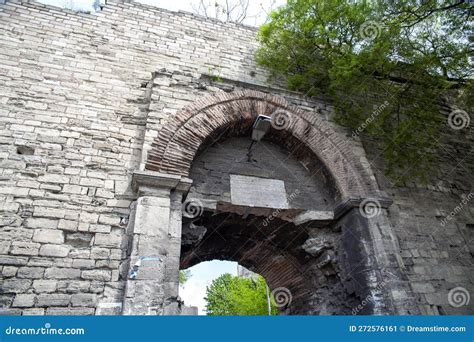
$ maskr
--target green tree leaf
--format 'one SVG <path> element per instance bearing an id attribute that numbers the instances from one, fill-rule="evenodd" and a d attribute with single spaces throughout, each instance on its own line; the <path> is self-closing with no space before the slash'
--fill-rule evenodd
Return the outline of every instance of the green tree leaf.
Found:
<path id="1" fill-rule="evenodd" d="M 215 279 L 210 286 L 206 287 L 206 310 L 208 315 L 217 316 L 240 315 L 268 315 L 267 286 L 263 277 L 259 276 L 254 279 L 239 277 L 226 273 Z M 272 300 L 271 305 L 271 314 L 274 315 L 278 312 Z"/>
<path id="2" fill-rule="evenodd" d="M 350 128 L 357 134 L 369 137 L 380 145 L 387 164 L 387 172 L 394 180 L 403 181 L 413 177 L 425 179 L 429 175 L 427 171 L 435 172 L 433 158 L 440 146 L 439 137 L 443 131 L 449 131 L 446 118 L 440 112 L 440 102 L 447 102 L 468 112 L 472 112 L 474 93 L 472 47 L 472 15 L 474 7 L 472 2 L 458 0 L 446 1 L 433 0 L 371 1 L 325 0 L 288 0 L 287 4 L 272 13 L 269 22 L 260 28 L 258 38 L 261 46 L 256 53 L 257 62 L 268 69 L 274 81 L 285 82 L 291 90 L 299 91 L 309 96 L 320 94 L 332 99 L 336 114 L 335 121 Z"/>

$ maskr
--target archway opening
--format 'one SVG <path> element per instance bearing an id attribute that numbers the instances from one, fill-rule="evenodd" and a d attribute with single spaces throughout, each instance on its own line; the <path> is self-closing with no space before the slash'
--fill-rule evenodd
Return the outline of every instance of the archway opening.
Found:
<path id="1" fill-rule="evenodd" d="M 234 316 L 239 315 L 243 316 L 266 315 L 274 315 L 278 314 L 278 307 L 272 296 L 264 278 L 260 275 L 249 270 L 235 262 L 220 260 L 202 261 L 201 262 L 189 268 L 179 271 L 183 274 L 186 274 L 187 279 L 181 283 L 179 291 L 179 298 L 184 302 L 185 308 L 185 314 L 198 315 L 229 315 Z"/>
<path id="2" fill-rule="evenodd" d="M 343 235 L 341 228 L 334 225 L 333 210 L 339 195 L 324 166 L 313 156 L 309 158 L 307 152 L 301 144 L 290 150 L 285 146 L 292 146 L 289 138 L 283 146 L 280 134 L 270 134 L 253 149 L 251 158 L 248 157 L 249 136 L 221 137 L 202 148 L 193 163 L 190 174 L 193 184 L 183 205 L 183 221 L 180 268 L 185 269 L 204 261 L 216 259 L 234 261 L 265 278 L 271 291 L 285 292 L 288 300 L 278 308 L 282 314 L 319 314 L 348 313 L 356 300 L 353 291 L 346 289 L 343 273 L 339 266 L 338 253 Z"/>
<path id="3" fill-rule="evenodd" d="M 171 117 L 161 129 L 148 152 L 145 172 L 134 172 L 134 186 L 144 194 L 154 194 L 157 208 L 164 202 L 171 202 L 167 233 L 162 235 L 168 248 L 155 250 L 166 255 L 169 262 L 165 304 L 166 311 L 176 306 L 178 269 L 177 258 L 182 270 L 204 260 L 219 259 L 233 260 L 264 276 L 272 289 L 282 287 L 291 292 L 292 301 L 285 309 L 288 314 L 348 314 L 367 298 L 374 298 L 356 312 L 360 315 L 392 310 L 392 295 L 384 292 L 379 283 L 385 284 L 385 274 L 394 274 L 392 285 L 399 277 L 397 258 L 395 243 L 390 240 L 391 229 L 384 211 L 392 202 L 382 196 L 375 181 L 344 137 L 311 111 L 304 111 L 290 104 L 280 97 L 249 90 L 242 90 L 200 98 Z M 276 120 L 280 113 L 287 119 L 281 127 L 272 127 L 249 157 L 248 150 L 252 129 L 257 117 L 264 115 Z M 137 237 L 153 235 L 152 224 L 146 224 L 145 216 L 137 215 L 140 219 L 138 226 L 145 225 L 148 230 L 138 229 Z M 380 216 L 373 220 L 368 219 L 364 206 L 373 201 Z M 139 204 L 140 212 L 149 212 L 150 204 L 145 197 Z"/>

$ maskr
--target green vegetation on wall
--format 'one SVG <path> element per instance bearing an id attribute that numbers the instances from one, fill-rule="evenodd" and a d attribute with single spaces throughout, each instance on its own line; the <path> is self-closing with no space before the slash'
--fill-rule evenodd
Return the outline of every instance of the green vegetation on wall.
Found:
<path id="1" fill-rule="evenodd" d="M 256 54 L 257 62 L 270 70 L 274 78 L 285 81 L 290 89 L 302 92 L 310 96 L 323 93 L 333 99 L 337 122 L 351 128 L 354 136 L 363 135 L 370 136 L 381 145 L 391 178 L 400 182 L 413 177 L 426 179 L 428 169 L 433 171 L 433 157 L 440 145 L 439 140 L 441 131 L 457 130 L 468 126 L 473 107 L 474 92 L 472 58 L 473 47 L 472 20 L 474 4 L 467 1 L 440 1 L 434 0 L 414 1 L 289 0 L 287 5 L 273 12 L 269 22 L 261 27 L 259 33 L 260 48 Z M 449 97 L 449 103 L 456 104 L 456 109 L 447 119 L 440 114 L 439 102 Z"/>

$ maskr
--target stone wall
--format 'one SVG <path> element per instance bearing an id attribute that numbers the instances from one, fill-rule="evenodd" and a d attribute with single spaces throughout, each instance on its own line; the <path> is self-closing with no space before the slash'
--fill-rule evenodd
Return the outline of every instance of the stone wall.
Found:
<path id="1" fill-rule="evenodd" d="M 350 134 L 330 121 L 333 113 L 330 102 L 321 98 L 311 100 L 266 83 L 266 74 L 253 63 L 255 29 L 233 24 L 225 24 L 184 13 L 175 13 L 136 3 L 116 3 L 109 1 L 102 12 L 81 14 L 33 2 L 7 0 L 0 8 L 0 260 L 1 281 L 0 303 L 4 314 L 117 314 L 121 312 L 131 250 L 131 218 L 137 196 L 131 188 L 131 173 L 144 168 L 151 145 L 168 118 L 186 105 L 207 95 L 243 89 L 254 89 L 282 96 L 293 104 L 326 120 L 334 130 L 350 138 Z M 398 243 L 406 269 L 404 273 L 417 297 L 418 303 L 425 314 L 473 313 L 472 305 L 455 309 L 448 304 L 448 290 L 461 285 L 473 293 L 474 275 L 472 261 L 474 212 L 472 202 L 467 202 L 453 219 L 441 226 L 441 222 L 473 189 L 472 129 L 456 133 L 463 149 L 456 151 L 447 143 L 446 148 L 456 162 L 446 162 L 445 182 L 429 187 L 413 184 L 393 185 L 383 177 L 383 163 L 370 143 L 366 145 L 368 160 L 361 141 L 351 141 L 351 146 L 367 170 L 394 201 L 389 213 L 397 236 L 388 237 Z M 403 298 L 407 294 L 400 291 L 394 295 Z"/>

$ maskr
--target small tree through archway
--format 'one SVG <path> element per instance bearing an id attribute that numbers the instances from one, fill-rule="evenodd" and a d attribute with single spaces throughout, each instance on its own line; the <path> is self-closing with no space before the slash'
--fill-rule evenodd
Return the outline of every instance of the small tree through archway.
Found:
<path id="1" fill-rule="evenodd" d="M 243 315 L 247 316 L 260 315 L 274 315 L 278 312 L 274 302 L 271 299 L 267 285 L 263 277 L 259 275 L 253 278 L 247 278 L 226 273 L 213 281 L 211 285 L 206 288 L 206 309 L 207 315 L 230 316 Z"/>
<path id="2" fill-rule="evenodd" d="M 185 305 L 197 306 L 200 314 L 204 314 L 214 316 L 255 316 L 276 315 L 279 313 L 278 306 L 264 278 L 259 274 L 253 272 L 239 265 L 236 262 L 213 260 L 212 261 L 202 262 L 192 267 L 180 271 L 180 274 L 187 275 L 187 280 L 181 284 L 180 296 Z"/>

